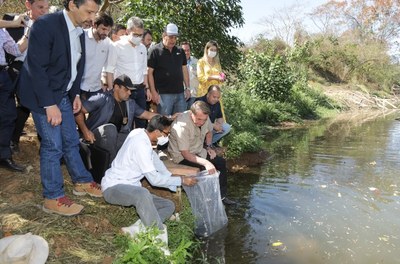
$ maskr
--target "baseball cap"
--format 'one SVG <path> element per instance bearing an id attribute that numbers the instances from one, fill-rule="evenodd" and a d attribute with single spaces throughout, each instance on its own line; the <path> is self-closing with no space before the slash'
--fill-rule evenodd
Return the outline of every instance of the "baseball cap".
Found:
<path id="1" fill-rule="evenodd" d="M 166 26 L 165 31 L 165 33 L 169 36 L 179 36 L 178 29 L 178 28 L 175 24 L 171 23 L 170 23 Z"/>
<path id="2" fill-rule="evenodd" d="M 124 86 L 130 90 L 136 90 L 136 89 L 133 84 L 131 80 L 127 75 L 123 74 L 124 75 L 121 75 L 114 80 L 114 85 L 120 85 Z"/>

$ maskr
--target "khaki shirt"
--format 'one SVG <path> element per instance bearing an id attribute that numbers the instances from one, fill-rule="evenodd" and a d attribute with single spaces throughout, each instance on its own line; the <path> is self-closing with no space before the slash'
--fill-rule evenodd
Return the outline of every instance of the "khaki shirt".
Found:
<path id="1" fill-rule="evenodd" d="M 206 122 L 202 127 L 197 127 L 194 123 L 191 117 L 191 112 L 190 110 L 183 113 L 176 118 L 172 125 L 169 137 L 169 142 L 168 151 L 172 158 L 173 162 L 177 163 L 181 162 L 184 158 L 180 152 L 184 150 L 189 150 L 189 152 L 200 157 L 205 158 L 207 157 L 207 151 L 203 147 L 206 135 L 209 131 L 212 134 L 213 126 L 209 118 Z"/>

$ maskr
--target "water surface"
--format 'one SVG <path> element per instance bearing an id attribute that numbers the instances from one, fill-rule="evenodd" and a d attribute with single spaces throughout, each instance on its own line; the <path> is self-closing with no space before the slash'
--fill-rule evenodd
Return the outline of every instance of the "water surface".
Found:
<path id="1" fill-rule="evenodd" d="M 309 128 L 278 132 L 274 131 L 269 134 L 270 142 L 266 148 L 272 156 L 262 167 L 249 174 L 230 174 L 229 191 L 232 197 L 240 202 L 239 206 L 227 208 L 229 226 L 205 242 L 204 251 L 210 263 L 378 263 L 400 263 L 400 121 L 395 120 L 396 115 L 392 115 L 364 123 L 345 121 L 333 123 L 329 122 Z"/>

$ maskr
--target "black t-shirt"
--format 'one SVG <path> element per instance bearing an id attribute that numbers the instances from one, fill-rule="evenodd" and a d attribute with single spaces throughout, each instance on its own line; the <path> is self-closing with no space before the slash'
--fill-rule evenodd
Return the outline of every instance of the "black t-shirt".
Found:
<path id="1" fill-rule="evenodd" d="M 114 98 L 114 101 L 115 105 L 113 113 L 109 122 L 115 125 L 117 129 L 119 132 L 122 126 L 127 124 L 128 118 L 127 111 L 126 102 L 122 102 L 118 103 Z"/>
<path id="2" fill-rule="evenodd" d="M 154 75 L 155 87 L 157 91 L 161 94 L 165 94 L 180 93 L 184 92 L 182 67 L 187 65 L 186 55 L 181 47 L 174 46 L 171 53 L 167 48 L 165 48 L 162 42 L 151 47 L 149 51 L 148 60 L 148 67 L 155 69 L 153 75 Z"/>

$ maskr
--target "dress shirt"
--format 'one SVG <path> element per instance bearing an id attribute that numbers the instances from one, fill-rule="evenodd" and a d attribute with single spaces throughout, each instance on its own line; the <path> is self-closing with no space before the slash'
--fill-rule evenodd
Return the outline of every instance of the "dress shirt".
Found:
<path id="1" fill-rule="evenodd" d="M 0 66 L 4 66 L 7 65 L 6 59 L 5 56 L 5 51 L 15 56 L 20 56 L 21 54 L 18 45 L 4 28 L 0 28 Z"/>
<path id="2" fill-rule="evenodd" d="M 26 24 L 28 25 L 24 28 L 24 35 L 28 36 L 29 37 L 30 28 L 32 25 L 34 21 L 33 20 L 29 18 L 29 20 Z M 25 60 L 27 52 L 27 48 L 22 54 L 22 55 L 15 58 L 15 61 L 19 61 L 23 62 Z"/>
<path id="3" fill-rule="evenodd" d="M 110 73 L 114 73 L 114 79 L 121 75 L 125 74 L 131 78 L 133 84 L 142 84 L 144 81 L 144 76 L 147 75 L 147 51 L 145 46 L 141 43 L 133 47 L 131 43 L 127 40 L 131 37 L 129 36 L 122 36 L 121 39 L 113 44 L 113 48 L 109 51 L 108 63 L 105 71 Z"/>
<path id="4" fill-rule="evenodd" d="M 82 28 L 80 27 L 75 27 L 69 17 L 66 10 L 64 8 L 63 13 L 65 18 L 69 33 L 71 52 L 71 78 L 67 87 L 67 91 L 69 91 L 70 90 L 77 75 L 77 66 L 79 61 L 81 57 L 82 52 L 81 45 L 79 37 L 83 32 Z"/>
<path id="5" fill-rule="evenodd" d="M 107 64 L 107 59 L 109 54 L 109 50 L 112 48 L 112 44 L 111 40 L 107 37 L 106 39 L 97 41 L 96 40 L 93 34 L 93 29 L 89 28 L 84 30 L 85 37 L 85 41 L 86 57 L 84 74 L 82 78 L 81 90 L 89 92 L 94 92 L 100 90 L 102 87 L 101 78 L 102 70 Z"/>

